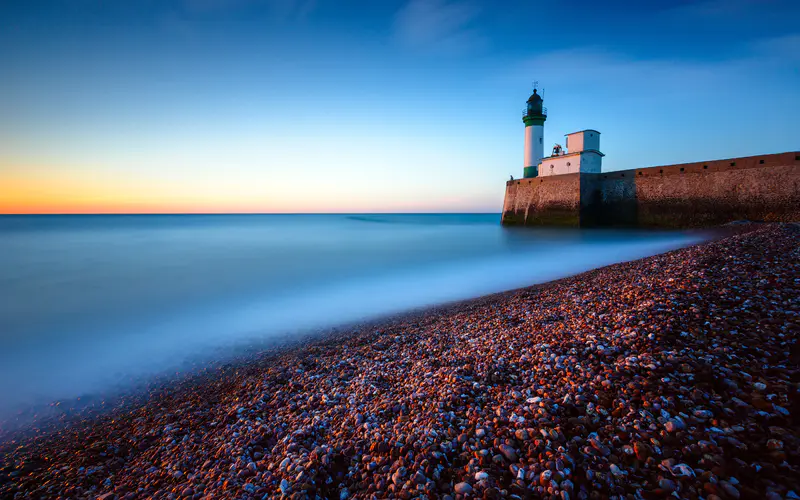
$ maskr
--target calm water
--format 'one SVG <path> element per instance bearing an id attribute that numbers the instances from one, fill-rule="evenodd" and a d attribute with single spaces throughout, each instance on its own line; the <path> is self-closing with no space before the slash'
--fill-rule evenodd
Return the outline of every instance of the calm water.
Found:
<path id="1" fill-rule="evenodd" d="M 205 355 L 221 347 L 387 314 L 425 305 L 466 298 L 547 281 L 606 264 L 643 257 L 697 241 L 699 236 L 679 233 L 521 230 L 502 229 L 498 214 L 455 215 L 227 215 L 87 216 L 0 216 L 0 414 L 25 405 L 105 391 L 136 377 L 174 368 L 190 357 Z"/>

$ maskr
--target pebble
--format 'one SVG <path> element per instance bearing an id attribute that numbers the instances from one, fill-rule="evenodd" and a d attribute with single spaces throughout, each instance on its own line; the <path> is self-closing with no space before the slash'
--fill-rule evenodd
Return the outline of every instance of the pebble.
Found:
<path id="1" fill-rule="evenodd" d="M 666 422 L 665 427 L 668 432 L 674 432 L 685 429 L 685 424 L 681 421 L 677 419 L 671 419 Z"/>
<path id="2" fill-rule="evenodd" d="M 676 483 L 669 479 L 660 479 L 658 482 L 659 487 L 669 493 L 673 492 L 676 488 Z"/>
<path id="3" fill-rule="evenodd" d="M 772 450 L 779 450 L 783 449 L 783 445 L 782 441 L 774 439 L 769 439 L 767 442 L 767 447 Z"/>
<path id="4" fill-rule="evenodd" d="M 510 445 L 503 444 L 498 447 L 501 453 L 508 461 L 513 463 L 517 461 L 517 455 L 515 451 Z"/>
<path id="5" fill-rule="evenodd" d="M 727 497 L 735 499 L 739 499 L 740 495 L 738 489 L 727 481 L 721 481 L 719 484 L 720 489 L 724 492 Z"/>
<path id="6" fill-rule="evenodd" d="M 653 454 L 653 450 L 649 444 L 642 442 L 638 441 L 634 443 L 633 448 L 637 459 L 642 460 L 646 460 Z"/>
<path id="7" fill-rule="evenodd" d="M 472 493 L 473 489 L 471 485 L 465 482 L 460 482 L 455 485 L 454 490 L 455 494 L 467 495 Z"/>
<path id="8" fill-rule="evenodd" d="M 682 463 L 672 466 L 670 470 L 676 477 L 695 477 L 695 473 L 692 468 L 685 464 Z"/>

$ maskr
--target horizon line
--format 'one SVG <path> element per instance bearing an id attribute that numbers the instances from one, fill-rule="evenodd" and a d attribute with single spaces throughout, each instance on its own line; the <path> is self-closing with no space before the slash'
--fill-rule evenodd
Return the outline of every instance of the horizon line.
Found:
<path id="1" fill-rule="evenodd" d="M 88 216 L 139 215 L 145 216 L 164 215 L 285 215 L 289 216 L 298 215 L 480 215 L 501 214 L 502 211 L 481 212 L 479 211 L 468 211 L 464 212 L 132 212 L 128 213 L 118 212 L 58 212 L 50 213 L 46 212 L 34 213 L 0 213 L 0 216 Z"/>

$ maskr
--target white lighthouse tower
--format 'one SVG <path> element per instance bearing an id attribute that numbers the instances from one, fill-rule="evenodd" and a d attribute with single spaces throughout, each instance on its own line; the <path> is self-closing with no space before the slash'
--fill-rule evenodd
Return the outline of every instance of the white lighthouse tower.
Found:
<path id="1" fill-rule="evenodd" d="M 543 100 L 535 88 L 532 94 L 528 100 L 526 109 L 523 112 L 523 121 L 525 125 L 524 168 L 524 178 L 538 177 L 538 165 L 544 156 L 543 135 L 543 126 L 547 116 L 547 110 L 543 106 Z"/>

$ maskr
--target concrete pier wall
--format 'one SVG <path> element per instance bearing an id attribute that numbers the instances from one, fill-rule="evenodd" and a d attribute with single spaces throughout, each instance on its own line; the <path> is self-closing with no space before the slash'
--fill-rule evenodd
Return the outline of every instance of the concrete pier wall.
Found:
<path id="1" fill-rule="evenodd" d="M 508 181 L 506 188 L 503 215 L 503 224 L 573 226 L 700 227 L 721 224 L 735 220 L 800 221 L 800 151 L 778 154 L 645 168 L 596 174 L 575 174 Z"/>
<path id="2" fill-rule="evenodd" d="M 539 225 L 580 226 L 580 210 L 581 188 L 580 173 L 548 177 L 526 178 L 507 182 L 503 213 L 503 223 L 511 225 Z"/>

